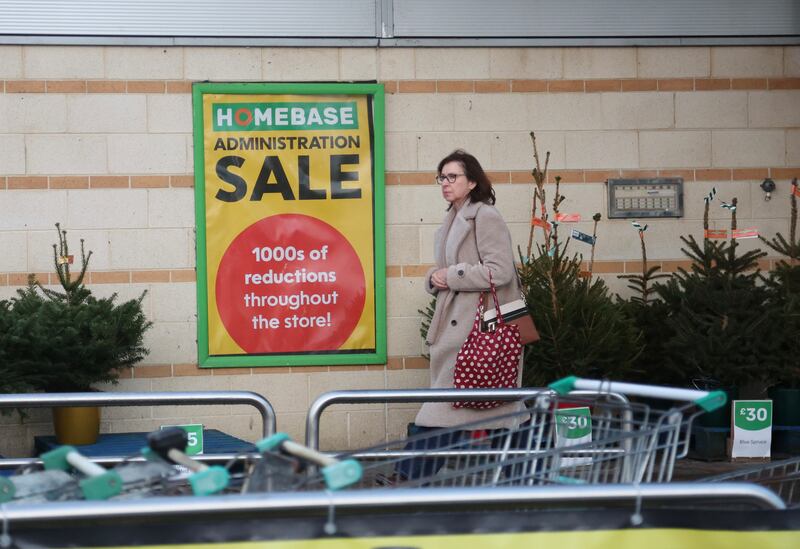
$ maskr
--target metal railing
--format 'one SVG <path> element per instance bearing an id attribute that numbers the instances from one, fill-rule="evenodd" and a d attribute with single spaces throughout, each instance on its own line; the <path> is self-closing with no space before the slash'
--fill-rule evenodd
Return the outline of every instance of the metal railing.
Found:
<path id="1" fill-rule="evenodd" d="M 334 507 L 337 516 L 370 512 L 390 512 L 412 508 L 416 514 L 426 510 L 445 509 L 449 512 L 456 510 L 489 510 L 495 508 L 507 509 L 510 505 L 535 508 L 579 504 L 581 508 L 600 507 L 623 503 L 699 505 L 715 502 L 725 506 L 743 504 L 759 509 L 783 510 L 787 507 L 780 498 L 768 489 L 749 483 L 673 483 L 667 484 L 512 487 L 495 487 L 490 490 L 478 488 L 430 488 L 328 492 L 292 492 L 230 496 L 214 496 L 173 498 L 159 497 L 137 500 L 25 503 L 2 506 L 2 520 L 13 527 L 14 523 L 42 524 L 52 529 L 58 522 L 91 521 L 94 525 L 100 521 L 118 521 L 122 519 L 154 517 L 161 518 L 208 514 L 216 517 L 261 516 L 311 516 L 327 513 Z"/>
<path id="2" fill-rule="evenodd" d="M 314 399 L 309 409 L 306 420 L 306 446 L 319 450 L 319 427 L 322 413 L 328 407 L 335 404 L 356 404 L 369 403 L 373 404 L 442 402 L 471 401 L 498 401 L 511 402 L 531 398 L 545 394 L 555 394 L 550 388 L 521 388 L 517 389 L 427 389 L 383 390 L 347 390 L 327 392 Z M 623 394 L 603 392 L 604 395 L 626 405 L 629 401 Z M 573 391 L 571 395 L 597 395 L 598 391 Z"/>
<path id="3" fill-rule="evenodd" d="M 198 391 L 196 392 L 93 392 L 71 393 L 29 393 L 0 395 L 0 408 L 39 408 L 73 406 L 97 406 L 108 407 L 150 405 L 249 405 L 257 409 L 262 418 L 262 430 L 265 437 L 275 433 L 276 429 L 276 417 L 274 409 L 268 400 L 258 393 L 247 391 Z M 0 467 L 19 466 L 39 461 L 31 458 L 0 459 Z"/>

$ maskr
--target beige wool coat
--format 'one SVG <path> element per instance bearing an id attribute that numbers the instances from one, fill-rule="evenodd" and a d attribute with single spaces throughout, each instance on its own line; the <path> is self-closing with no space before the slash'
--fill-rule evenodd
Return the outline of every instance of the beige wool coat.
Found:
<path id="1" fill-rule="evenodd" d="M 500 213 L 494 206 L 484 203 L 468 202 L 459 211 L 451 207 L 434 237 L 434 255 L 436 264 L 425 276 L 426 291 L 436 296 L 435 310 L 426 339 L 430 352 L 431 388 L 453 388 L 453 373 L 456 356 L 472 328 L 481 291 L 489 291 L 489 274 L 490 270 L 501 305 L 520 298 L 520 290 L 516 273 L 510 232 Z M 448 402 L 430 402 L 422 406 L 415 420 L 416 425 L 431 427 L 450 427 L 473 421 L 483 422 L 480 428 L 514 428 L 519 422 L 519 417 L 492 420 L 493 417 L 523 410 L 521 403 L 509 403 L 490 410 L 456 409 Z M 447 290 L 438 290 L 431 285 L 431 274 L 441 268 L 447 268 Z M 521 383 L 522 361 L 520 357 L 520 373 L 517 380 L 517 387 Z M 493 304 L 489 293 L 483 303 Z"/>

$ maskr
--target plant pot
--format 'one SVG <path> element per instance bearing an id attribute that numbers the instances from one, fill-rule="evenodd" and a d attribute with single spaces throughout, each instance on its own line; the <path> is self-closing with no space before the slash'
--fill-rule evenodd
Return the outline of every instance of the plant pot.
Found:
<path id="1" fill-rule="evenodd" d="M 689 455 L 690 459 L 697 459 L 705 461 L 720 461 L 728 459 L 728 446 L 729 430 L 721 427 L 704 427 L 694 426 L 691 438 L 691 451 Z"/>
<path id="2" fill-rule="evenodd" d="M 769 397 L 773 402 L 773 425 L 780 426 L 800 426 L 800 388 L 773 387 L 769 389 Z"/>
<path id="3" fill-rule="evenodd" d="M 56 440 L 59 444 L 80 445 L 94 444 L 98 440 L 100 423 L 100 407 L 54 407 L 52 411 Z"/>

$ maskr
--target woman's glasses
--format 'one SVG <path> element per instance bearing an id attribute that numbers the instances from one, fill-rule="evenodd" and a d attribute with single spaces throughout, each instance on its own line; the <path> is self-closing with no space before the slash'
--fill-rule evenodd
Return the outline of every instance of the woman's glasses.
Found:
<path id="1" fill-rule="evenodd" d="M 451 173 L 447 174 L 440 174 L 435 176 L 435 180 L 440 186 L 446 182 L 451 183 L 449 184 L 454 184 L 459 176 L 462 176 L 466 174 L 462 174 Z"/>

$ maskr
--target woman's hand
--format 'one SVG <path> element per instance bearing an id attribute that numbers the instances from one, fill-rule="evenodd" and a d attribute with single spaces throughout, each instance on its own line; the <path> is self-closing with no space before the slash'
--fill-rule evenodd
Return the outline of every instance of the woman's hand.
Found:
<path id="1" fill-rule="evenodd" d="M 434 272 L 431 276 L 431 285 L 435 288 L 441 290 L 445 290 L 449 288 L 447 281 L 447 270 L 445 267 Z"/>

